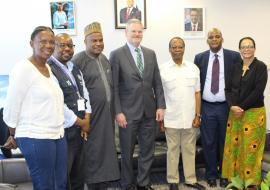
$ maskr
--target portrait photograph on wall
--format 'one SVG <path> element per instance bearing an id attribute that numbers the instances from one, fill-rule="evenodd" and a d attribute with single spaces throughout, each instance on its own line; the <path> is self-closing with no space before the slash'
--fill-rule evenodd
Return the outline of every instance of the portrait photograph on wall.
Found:
<path id="1" fill-rule="evenodd" d="M 9 81 L 9 76 L 7 75 L 0 75 L 0 107 L 1 109 L 4 105 L 4 102 L 6 98 L 7 92 Z"/>
<path id="2" fill-rule="evenodd" d="M 134 19 L 135 18 L 141 20 L 141 21 L 145 29 L 146 27 L 146 0 L 115 0 L 115 28 L 118 29 L 125 29 L 127 21 L 130 19 Z"/>
<path id="3" fill-rule="evenodd" d="M 203 8 L 184 8 L 184 22 L 183 30 L 184 28 L 183 34 L 184 38 L 201 38 L 205 37 L 205 9 Z"/>
<path id="4" fill-rule="evenodd" d="M 61 33 L 67 33 L 70 35 L 74 35 L 76 34 L 75 15 L 75 5 L 74 1 L 52 1 L 54 2 L 50 2 L 51 23 L 51 26 L 53 30 L 56 34 Z"/>

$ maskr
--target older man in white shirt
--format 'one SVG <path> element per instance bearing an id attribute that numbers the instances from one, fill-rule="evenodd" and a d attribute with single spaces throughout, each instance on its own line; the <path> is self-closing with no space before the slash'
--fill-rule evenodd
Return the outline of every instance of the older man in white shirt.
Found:
<path id="1" fill-rule="evenodd" d="M 172 59 L 161 66 L 160 70 L 165 96 L 167 108 L 165 113 L 164 120 L 165 133 L 168 147 L 167 156 L 167 180 L 170 185 L 170 190 L 178 190 L 179 177 L 178 164 L 179 164 L 180 148 L 181 148 L 185 180 L 185 184 L 190 187 L 201 190 L 206 189 L 197 182 L 195 170 L 196 137 L 200 123 L 200 116 L 201 102 L 200 85 L 199 70 L 195 64 L 183 60 L 185 45 L 184 41 L 180 37 L 175 37 L 170 40 L 169 49 Z"/>

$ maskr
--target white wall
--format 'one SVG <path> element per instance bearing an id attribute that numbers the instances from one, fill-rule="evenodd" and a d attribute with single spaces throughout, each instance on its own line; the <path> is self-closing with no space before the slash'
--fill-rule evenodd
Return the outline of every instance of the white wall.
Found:
<path id="1" fill-rule="evenodd" d="M 147 16 L 147 29 L 145 30 L 143 44 L 155 50 L 159 63 L 165 62 L 169 59 L 168 46 L 168 41 L 174 36 L 182 36 L 183 7 L 204 7 L 206 12 L 205 18 L 207 31 L 213 27 L 218 27 L 223 33 L 225 48 L 237 50 L 239 39 L 245 36 L 251 36 L 256 40 L 257 46 L 256 56 L 269 65 L 270 61 L 269 51 L 270 39 L 268 35 L 270 31 L 270 13 L 269 9 L 270 5 L 270 0 L 228 0 L 224 1 L 220 0 L 166 0 L 166 4 L 164 0 L 146 0 Z M 1 2 L 1 7 L 0 16 L 1 20 L 0 39 L 0 74 L 8 74 L 14 63 L 23 58 L 30 56 L 32 51 L 29 45 L 30 34 L 34 28 L 39 25 L 45 25 L 50 26 L 50 15 L 49 0 L 7 0 Z M 76 47 L 76 52 L 80 51 L 84 49 L 83 38 L 83 27 L 93 21 L 99 21 L 102 25 L 103 32 L 105 43 L 104 53 L 108 56 L 110 51 L 125 43 L 124 30 L 115 29 L 114 24 L 114 0 L 76 0 L 77 35 L 73 37 Z M 206 38 L 200 39 L 186 39 L 186 59 L 193 61 L 195 54 L 207 49 Z M 270 109 L 270 98 L 266 97 L 266 104 Z M 266 95 L 270 94 L 270 88 L 267 87 Z"/>

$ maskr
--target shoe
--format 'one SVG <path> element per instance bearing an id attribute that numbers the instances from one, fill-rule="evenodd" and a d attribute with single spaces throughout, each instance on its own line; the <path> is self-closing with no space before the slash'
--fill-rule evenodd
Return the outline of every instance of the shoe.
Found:
<path id="1" fill-rule="evenodd" d="M 179 190 L 179 185 L 176 183 L 170 183 L 169 186 L 169 190 Z"/>
<path id="2" fill-rule="evenodd" d="M 133 184 L 131 184 L 123 188 L 123 190 L 136 190 L 136 186 Z"/>
<path id="3" fill-rule="evenodd" d="M 227 186 L 229 183 L 227 179 L 225 178 L 220 178 L 220 184 L 219 182 L 220 186 L 220 187 L 224 188 L 227 187 Z"/>
<path id="4" fill-rule="evenodd" d="M 187 183 L 185 183 L 186 186 L 191 187 L 195 189 L 201 190 L 205 190 L 206 188 L 202 185 L 196 182 L 196 183 L 191 184 Z"/>
<path id="5" fill-rule="evenodd" d="M 145 186 L 137 186 L 137 190 L 155 190 L 149 185 Z"/>
<path id="6" fill-rule="evenodd" d="M 217 186 L 216 179 L 208 179 L 207 182 L 208 186 L 211 187 L 216 187 Z"/>

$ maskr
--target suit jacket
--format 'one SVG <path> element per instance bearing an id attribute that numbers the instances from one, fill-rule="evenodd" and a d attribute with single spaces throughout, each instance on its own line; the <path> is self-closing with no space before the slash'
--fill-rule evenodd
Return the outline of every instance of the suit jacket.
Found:
<path id="1" fill-rule="evenodd" d="M 141 47 L 143 52 L 144 60 L 144 69 L 143 78 L 141 76 L 127 44 L 126 45 L 115 50 L 111 53 L 110 58 L 110 62 L 112 66 L 112 72 L 114 88 L 113 93 L 114 91 L 115 108 L 116 114 L 120 113 L 124 113 L 128 121 L 129 120 L 138 120 L 144 115 L 149 118 L 154 117 L 156 113 L 156 109 L 161 108 L 166 109 L 164 94 L 159 70 L 157 62 L 156 55 L 154 51 L 144 47 Z"/>
<path id="2" fill-rule="evenodd" d="M 191 22 L 187 23 L 185 25 L 185 31 L 192 31 L 192 26 Z M 202 23 L 200 21 L 198 24 L 197 31 L 203 31 Z"/>
<path id="3" fill-rule="evenodd" d="M 239 53 L 231 50 L 223 49 L 224 57 L 224 69 L 225 85 L 225 89 L 230 83 L 230 79 L 232 74 L 233 68 L 234 70 L 234 65 L 242 61 L 241 57 Z M 208 50 L 206 51 L 196 55 L 195 58 L 194 63 L 199 67 L 200 71 L 201 90 L 202 94 L 203 93 L 205 82 L 207 72 L 208 64 L 209 60 L 210 50 Z"/>
<path id="4" fill-rule="evenodd" d="M 129 19 L 133 19 L 135 18 L 139 20 L 141 20 L 141 11 L 137 8 L 133 7 L 133 8 L 129 14 L 128 19 L 126 19 L 127 9 L 127 7 L 120 10 L 120 23 L 126 23 Z"/>

